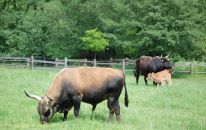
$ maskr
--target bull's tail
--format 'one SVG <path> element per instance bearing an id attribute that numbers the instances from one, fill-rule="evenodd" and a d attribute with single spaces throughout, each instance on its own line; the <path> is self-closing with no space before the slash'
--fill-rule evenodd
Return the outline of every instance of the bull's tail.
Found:
<path id="1" fill-rule="evenodd" d="M 137 72 L 139 69 L 139 65 L 140 59 L 138 58 L 135 62 L 134 72 L 134 76 L 137 77 Z"/>
<path id="2" fill-rule="evenodd" d="M 136 78 L 137 75 L 136 70 L 136 66 L 134 69 L 134 75 Z"/>
<path id="3" fill-rule="evenodd" d="M 139 77 L 140 73 L 140 58 L 138 58 L 135 63 L 134 74 L 136 78 L 136 83 L 138 84 Z"/>
<path id="4" fill-rule="evenodd" d="M 125 79 L 125 75 L 123 73 L 124 77 L 124 84 L 125 92 L 125 96 L 124 100 L 125 102 L 125 106 L 128 107 L 129 102 L 128 97 L 126 85 Z"/>

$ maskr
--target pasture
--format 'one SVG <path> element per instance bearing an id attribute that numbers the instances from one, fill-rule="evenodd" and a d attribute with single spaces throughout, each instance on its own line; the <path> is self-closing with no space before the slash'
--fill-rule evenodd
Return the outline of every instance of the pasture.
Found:
<path id="1" fill-rule="evenodd" d="M 25 130 L 54 130 L 58 129 L 65 130 L 63 129 L 87 130 L 129 130 L 181 130 L 206 130 L 206 75 L 177 75 L 173 76 L 173 85 L 170 87 L 153 87 L 149 81 L 150 86 L 146 86 L 143 81 L 143 77 L 141 77 L 139 85 L 136 85 L 135 79 L 132 72 L 126 72 L 126 82 L 129 98 L 129 106 L 127 109 L 124 105 L 124 89 L 120 97 L 121 115 L 122 122 L 118 124 L 115 120 L 111 123 L 107 123 L 108 113 L 108 109 L 105 101 L 97 105 L 97 107 L 94 113 L 91 112 L 92 106 L 88 104 L 82 103 L 79 118 L 75 118 L 73 114 L 73 109 L 69 112 L 67 121 L 62 122 L 63 114 L 59 113 L 55 114 L 48 124 L 42 126 L 39 122 L 39 116 L 37 112 L 37 103 L 36 101 L 26 97 L 23 91 L 26 90 L 30 93 L 42 96 L 46 91 L 54 76 L 59 71 L 55 69 L 43 70 L 32 70 L 24 68 L 13 68 L 0 65 L 0 130 L 12 130 L 16 129 Z"/>

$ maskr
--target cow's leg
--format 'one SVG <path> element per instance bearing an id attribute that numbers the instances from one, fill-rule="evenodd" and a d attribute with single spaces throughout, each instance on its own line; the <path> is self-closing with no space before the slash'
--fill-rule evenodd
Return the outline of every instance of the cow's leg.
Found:
<path id="1" fill-rule="evenodd" d="M 74 110 L 74 114 L 77 118 L 79 116 L 79 112 L 81 103 L 81 97 L 79 96 L 73 96 L 73 100 Z"/>
<path id="2" fill-rule="evenodd" d="M 64 114 L 63 121 L 66 121 L 67 119 L 68 111 L 64 111 Z"/>
<path id="3" fill-rule="evenodd" d="M 153 86 L 154 84 L 157 88 L 157 83 L 154 81 L 153 80 Z"/>
<path id="4" fill-rule="evenodd" d="M 170 87 L 172 85 L 172 81 L 173 80 L 169 79 L 168 84 Z"/>

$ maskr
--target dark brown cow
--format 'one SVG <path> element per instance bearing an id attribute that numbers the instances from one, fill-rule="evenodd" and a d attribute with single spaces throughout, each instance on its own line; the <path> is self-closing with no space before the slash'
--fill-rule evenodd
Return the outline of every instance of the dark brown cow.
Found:
<path id="1" fill-rule="evenodd" d="M 119 97 L 121 92 L 124 85 L 125 91 L 125 106 L 128 106 L 128 99 L 127 90 L 125 84 L 125 78 L 123 72 L 120 70 L 110 68 L 86 67 L 81 67 L 77 68 L 66 68 L 57 73 L 46 94 L 43 98 L 35 95 L 30 95 L 25 92 L 27 96 L 39 100 L 38 108 L 38 112 L 40 116 L 40 121 L 42 124 L 47 122 L 53 116 L 55 112 L 64 112 L 64 116 L 63 120 L 66 120 L 68 112 L 74 106 L 74 114 L 77 118 L 79 115 L 79 113 L 81 102 L 82 101 L 93 105 L 93 111 L 97 104 L 107 99 L 107 105 L 109 109 L 109 119 L 110 121 L 114 114 L 115 113 L 117 121 L 120 121 L 120 114 Z"/>
<path id="2" fill-rule="evenodd" d="M 149 56 L 142 56 L 136 60 L 136 64 L 134 72 L 134 76 L 135 74 L 137 84 L 138 84 L 139 76 L 140 75 L 144 75 L 144 79 L 147 86 L 147 80 L 146 80 L 148 73 L 152 73 L 153 72 L 155 73 L 161 71 L 165 69 L 172 69 L 172 65 L 169 60 L 168 57 L 168 56 L 162 58 L 162 57 L 157 56 L 153 57 Z"/>

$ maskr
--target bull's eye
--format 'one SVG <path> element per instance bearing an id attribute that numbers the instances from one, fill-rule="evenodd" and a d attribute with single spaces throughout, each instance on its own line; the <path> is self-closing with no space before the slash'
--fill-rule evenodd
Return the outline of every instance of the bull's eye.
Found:
<path id="1" fill-rule="evenodd" d="M 48 117 L 50 114 L 50 110 L 46 110 L 48 111 L 43 115 L 46 117 Z"/>

